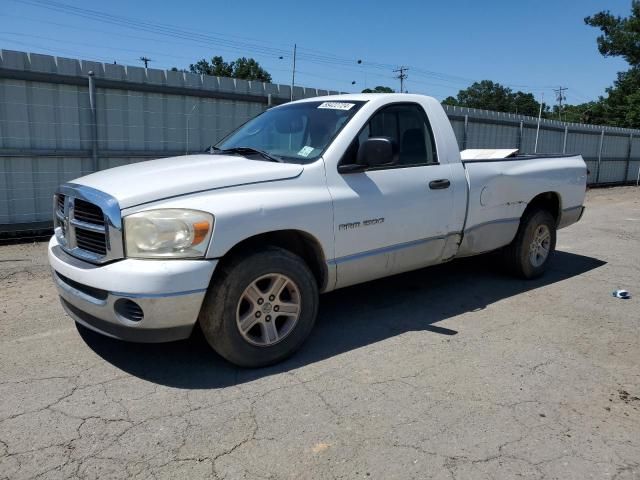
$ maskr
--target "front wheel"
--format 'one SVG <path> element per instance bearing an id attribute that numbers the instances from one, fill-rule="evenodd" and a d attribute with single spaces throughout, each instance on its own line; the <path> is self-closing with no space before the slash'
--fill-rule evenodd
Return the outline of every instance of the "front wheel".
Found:
<path id="1" fill-rule="evenodd" d="M 230 362 L 243 367 L 261 367 L 281 361 L 297 350 L 307 338 L 314 324 L 318 307 L 318 289 L 315 279 L 305 262 L 299 257 L 283 249 L 273 247 L 233 260 L 216 272 L 216 278 L 210 287 L 202 308 L 199 321 L 205 337 L 214 350 Z"/>
<path id="2" fill-rule="evenodd" d="M 504 249 L 504 255 L 507 266 L 518 276 L 528 279 L 539 277 L 546 271 L 547 265 L 555 250 L 556 240 L 556 223 L 553 217 L 548 211 L 540 209 L 528 212 L 523 216 L 516 236 L 510 245 Z"/>

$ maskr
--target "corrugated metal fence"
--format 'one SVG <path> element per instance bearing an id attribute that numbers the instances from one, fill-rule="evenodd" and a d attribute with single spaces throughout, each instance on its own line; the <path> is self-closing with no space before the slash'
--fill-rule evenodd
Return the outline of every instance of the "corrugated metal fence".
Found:
<path id="1" fill-rule="evenodd" d="M 624 184 L 636 181 L 640 167 L 640 130 L 569 123 L 552 120 L 541 120 L 536 150 L 537 118 L 521 116 L 513 114 L 444 106 L 454 128 L 460 148 L 519 148 L 521 153 L 572 153 L 581 154 L 587 163 L 590 174 L 588 179 L 589 185 Z"/>
<path id="2" fill-rule="evenodd" d="M 0 50 L 0 231 L 18 232 L 48 225 L 50 221 L 52 194 L 58 184 L 94 171 L 146 159 L 201 151 L 240 124 L 272 105 L 284 103 L 292 97 L 289 86 L 101 63 L 4 50 Z M 621 183 L 635 180 L 640 164 L 640 131 L 543 121 L 539 132 L 538 153 L 582 153 L 591 170 L 590 184 Z M 527 117 L 462 108 L 446 107 L 461 148 L 518 148 L 525 153 L 534 153 L 536 119 Z M 296 87 L 293 94 L 295 99 L 338 93 L 319 89 Z"/>

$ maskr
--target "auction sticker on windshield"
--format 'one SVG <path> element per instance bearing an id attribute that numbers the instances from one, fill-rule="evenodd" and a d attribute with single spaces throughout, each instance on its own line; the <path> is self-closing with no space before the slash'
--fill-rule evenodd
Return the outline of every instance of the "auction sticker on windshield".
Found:
<path id="1" fill-rule="evenodd" d="M 349 110 L 356 105 L 352 103 L 336 102 L 324 102 L 317 107 L 319 109 L 326 109 L 345 110 Z"/>
<path id="2" fill-rule="evenodd" d="M 308 146 L 304 146 L 298 153 L 299 156 L 308 157 L 310 153 L 314 150 L 314 147 Z"/>

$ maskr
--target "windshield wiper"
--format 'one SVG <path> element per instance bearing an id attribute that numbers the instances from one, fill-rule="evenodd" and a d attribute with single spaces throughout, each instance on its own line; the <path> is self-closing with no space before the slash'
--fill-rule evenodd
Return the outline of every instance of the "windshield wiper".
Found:
<path id="1" fill-rule="evenodd" d="M 284 161 L 277 157 L 273 156 L 266 152 L 262 150 L 256 149 L 252 147 L 233 147 L 226 149 L 215 149 L 215 153 L 237 153 L 242 155 L 245 154 L 259 154 L 264 158 L 270 161 L 281 163 Z"/>

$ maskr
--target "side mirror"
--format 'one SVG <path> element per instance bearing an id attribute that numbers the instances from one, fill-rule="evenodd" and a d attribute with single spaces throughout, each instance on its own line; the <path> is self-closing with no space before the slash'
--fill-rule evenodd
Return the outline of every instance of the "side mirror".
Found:
<path id="1" fill-rule="evenodd" d="M 363 142 L 359 147 L 356 156 L 356 163 L 342 164 L 338 166 L 338 172 L 342 174 L 358 173 L 366 171 L 368 168 L 387 165 L 393 165 L 397 163 L 399 154 L 398 150 L 397 143 L 388 137 L 371 137 Z"/>
<path id="2" fill-rule="evenodd" d="M 374 167 L 386 165 L 392 165 L 398 162 L 398 151 L 396 143 L 390 137 L 370 137 L 360 145 L 357 153 L 356 162 L 359 165 L 363 165 L 367 167 Z"/>

